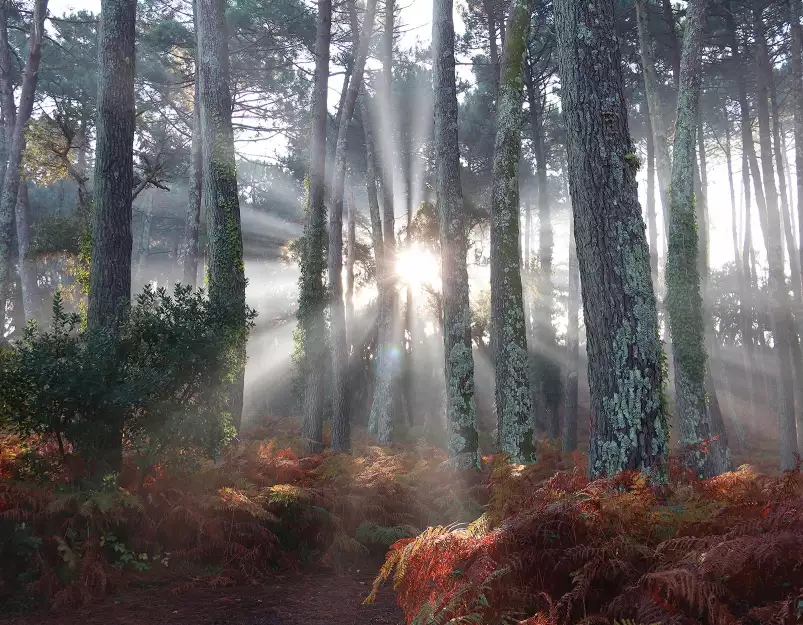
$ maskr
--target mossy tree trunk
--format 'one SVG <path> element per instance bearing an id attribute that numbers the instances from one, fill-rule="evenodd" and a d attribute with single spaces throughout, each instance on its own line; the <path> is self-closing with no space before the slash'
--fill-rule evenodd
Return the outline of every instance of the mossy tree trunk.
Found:
<path id="1" fill-rule="evenodd" d="M 183 246 L 182 252 L 183 278 L 184 283 L 196 287 L 199 259 L 199 238 L 203 180 L 202 141 L 200 118 L 199 85 L 199 64 L 196 46 L 195 75 L 195 80 L 193 102 L 193 114 L 188 187 L 188 199 Z M 197 0 L 193 0 L 193 18 L 194 26 L 197 33 Z"/>
<path id="2" fill-rule="evenodd" d="M 312 126 L 309 157 L 308 191 L 303 251 L 299 284 L 299 307 L 298 314 L 304 348 L 303 364 L 305 385 L 304 404 L 304 423 L 302 432 L 308 452 L 321 452 L 323 444 L 324 377 L 326 352 L 326 329 L 324 316 L 325 296 L 323 277 L 325 267 L 324 252 L 326 241 L 326 218 L 325 195 L 327 96 L 329 72 L 329 47 L 331 36 L 332 0 L 318 0 L 315 51 L 315 69 L 312 102 Z"/>
<path id="3" fill-rule="evenodd" d="M 468 245 L 460 174 L 454 44 L 453 0 L 433 0 L 433 50 L 435 180 L 442 262 L 443 314 L 448 450 L 455 466 L 479 467 L 478 440 L 476 425 L 476 408 L 469 300 L 469 285 L 466 259 Z"/>
<path id="4" fill-rule="evenodd" d="M 359 38 L 359 44 L 339 122 L 334 164 L 333 185 L 331 192 L 331 210 L 329 216 L 328 273 L 330 277 L 330 316 L 332 344 L 332 446 L 335 451 L 347 451 L 350 446 L 349 420 L 346 411 L 346 400 L 348 365 L 348 351 L 342 283 L 342 268 L 344 191 L 347 161 L 348 132 L 361 86 L 374 23 L 376 0 L 368 0 L 362 32 Z"/>
<path id="5" fill-rule="evenodd" d="M 590 476 L 611 475 L 627 469 L 649 472 L 653 481 L 664 481 L 668 440 L 667 422 L 662 397 L 663 378 L 661 345 L 658 334 L 656 306 L 651 280 L 649 253 L 635 179 L 637 167 L 627 121 L 627 110 L 623 93 L 622 65 L 614 21 L 614 9 L 612 0 L 556 0 L 555 17 L 563 115 L 567 134 L 569 178 L 587 338 L 592 419 L 590 438 L 589 469 Z"/>
<path id="6" fill-rule="evenodd" d="M 506 45 L 503 53 L 501 84 L 497 102 L 496 133 L 493 165 L 490 242 L 491 302 L 491 332 L 494 349 L 495 395 L 500 449 L 516 463 L 529 463 L 535 460 L 533 428 L 530 419 L 532 404 L 529 379 L 529 365 L 520 263 L 519 188 L 519 163 L 521 155 L 521 132 L 523 93 L 523 64 L 532 15 L 532 0 L 517 0 L 510 8 Z"/>
<path id="7" fill-rule="evenodd" d="M 22 161 L 26 143 L 25 130 L 32 113 L 37 85 L 45 18 L 47 14 L 47 0 L 35 0 L 32 27 L 28 43 L 28 54 L 23 71 L 19 107 L 15 115 L 13 107 L 13 97 L 3 103 L 8 115 L 10 134 L 6 136 L 7 144 L 7 163 L 2 182 L 2 193 L 0 197 L 0 310 L 4 310 L 4 304 L 10 293 L 13 271 L 13 261 L 12 243 L 15 224 L 18 236 L 18 248 L 17 252 L 25 318 L 29 319 L 35 317 L 34 305 L 36 285 L 36 277 L 28 253 L 30 225 L 25 214 L 17 210 L 26 208 L 18 205 L 19 188 L 24 182 L 22 174 Z M 10 72 L 2 71 L 3 82 L 10 81 Z M 3 87 L 4 93 L 13 88 L 8 84 Z"/>
<path id="8" fill-rule="evenodd" d="M 232 121 L 232 106 L 229 82 L 228 30 L 225 17 L 226 0 L 198 0 L 198 18 L 197 42 L 199 69 L 200 126 L 202 138 L 203 178 L 203 201 L 208 233 L 208 275 L 210 304 L 230 323 L 238 356 L 238 363 L 230 389 L 229 409 L 234 425 L 239 429 L 242 416 L 246 339 L 246 309 L 243 246 Z"/>
<path id="9" fill-rule="evenodd" d="M 711 477 L 719 472 L 710 454 L 703 450 L 712 436 L 711 420 L 706 390 L 707 355 L 705 348 L 705 326 L 701 288 L 700 259 L 705 255 L 700 251 L 696 205 L 703 201 L 699 194 L 695 203 L 695 150 L 700 88 L 700 70 L 702 54 L 702 41 L 707 11 L 707 0 L 692 0 L 689 4 L 689 21 L 685 32 L 680 77 L 671 180 L 669 241 L 666 270 L 667 295 L 666 300 L 675 369 L 676 402 L 680 424 L 680 441 L 683 446 L 695 446 L 695 451 L 687 456 L 690 467 L 704 477 Z"/>

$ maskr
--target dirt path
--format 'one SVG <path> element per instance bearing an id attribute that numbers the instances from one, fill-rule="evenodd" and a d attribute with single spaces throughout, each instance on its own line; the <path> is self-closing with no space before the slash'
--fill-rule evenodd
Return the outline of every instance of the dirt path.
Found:
<path id="1" fill-rule="evenodd" d="M 373 606 L 362 606 L 361 601 L 368 594 L 372 580 L 371 576 L 306 575 L 286 578 L 266 585 L 217 588 L 196 588 L 179 591 L 160 588 L 126 592 L 83 610 L 45 614 L 7 620 L 0 617 L 0 622 L 10 625 L 335 625 L 399 625 L 403 619 L 390 590 L 381 593 Z"/>

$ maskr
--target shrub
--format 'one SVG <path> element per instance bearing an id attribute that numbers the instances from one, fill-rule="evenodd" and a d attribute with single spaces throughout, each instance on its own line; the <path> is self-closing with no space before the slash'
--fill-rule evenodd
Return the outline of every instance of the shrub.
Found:
<path id="1" fill-rule="evenodd" d="M 139 296 L 116 335 L 107 329 L 80 331 L 80 316 L 65 312 L 59 292 L 54 296 L 52 329 L 43 332 L 34 325 L 27 327 L 21 340 L 0 352 L 0 375 L 4 381 L 0 389 L 0 425 L 10 427 L 24 437 L 50 435 L 56 439 L 61 458 L 67 460 L 71 445 L 80 458 L 93 464 L 112 439 L 123 437 L 129 455 L 137 460 L 143 478 L 151 468 L 170 457 L 182 458 L 181 450 L 198 450 L 213 457 L 232 436 L 231 415 L 227 413 L 227 389 L 234 375 L 244 366 L 241 346 L 246 338 L 242 328 L 235 328 L 214 310 L 201 290 L 194 291 L 188 286 L 176 285 L 172 297 L 163 289 L 146 288 Z M 255 313 L 248 311 L 245 332 L 251 325 Z"/>

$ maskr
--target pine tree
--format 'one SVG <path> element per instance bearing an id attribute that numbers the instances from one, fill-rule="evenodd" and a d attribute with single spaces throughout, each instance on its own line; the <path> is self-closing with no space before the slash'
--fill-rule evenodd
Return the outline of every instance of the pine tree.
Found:
<path id="1" fill-rule="evenodd" d="M 590 475 L 611 475 L 626 469 L 650 472 L 653 480 L 663 480 L 668 443 L 667 422 L 662 397 L 663 380 L 661 347 L 658 335 L 656 306 L 650 275 L 650 263 L 645 228 L 637 196 L 635 176 L 638 164 L 630 138 L 623 89 L 621 58 L 614 23 L 614 9 L 612 0 L 556 0 L 555 15 L 563 115 L 567 136 L 570 186 L 587 337 L 592 418 L 589 463 Z"/>
<path id="2" fill-rule="evenodd" d="M 507 28 L 507 39 L 502 61 L 502 73 L 497 104 L 496 137 L 494 152 L 491 217 L 491 333 L 494 352 L 499 448 L 517 462 L 534 462 L 535 452 L 530 414 L 533 408 L 529 380 L 529 367 L 520 262 L 519 193 L 519 162 L 521 155 L 521 136 L 524 56 L 531 23 L 532 5 L 531 0 L 518 0 L 512 5 Z"/>
<path id="3" fill-rule="evenodd" d="M 436 201 L 438 210 L 442 260 L 443 335 L 444 339 L 448 449 L 455 466 L 479 467 L 478 438 L 476 426 L 476 402 L 474 392 L 474 363 L 472 351 L 468 276 L 466 258 L 468 245 L 460 174 L 454 46 L 453 0 L 433 0 L 433 68 L 435 129 L 434 133 L 435 155 Z"/>

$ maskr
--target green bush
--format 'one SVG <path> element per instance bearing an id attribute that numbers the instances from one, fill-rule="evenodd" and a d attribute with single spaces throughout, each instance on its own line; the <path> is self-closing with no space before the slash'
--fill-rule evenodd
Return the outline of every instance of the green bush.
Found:
<path id="1" fill-rule="evenodd" d="M 212 307 L 202 291 L 177 284 L 171 297 L 164 289 L 144 288 L 117 333 L 105 330 L 80 331 L 81 317 L 65 312 L 60 294 L 54 296 L 52 325 L 48 332 L 30 324 L 20 341 L 0 352 L 0 425 L 12 428 L 24 436 L 43 434 L 56 437 L 62 457 L 72 448 L 82 459 L 96 460 L 122 432 L 126 454 L 144 468 L 186 455 L 179 452 L 193 449 L 214 457 L 234 433 L 228 408 L 229 387 L 244 368 L 244 344 L 256 313 L 248 309 L 244 323 L 233 324 Z"/>

